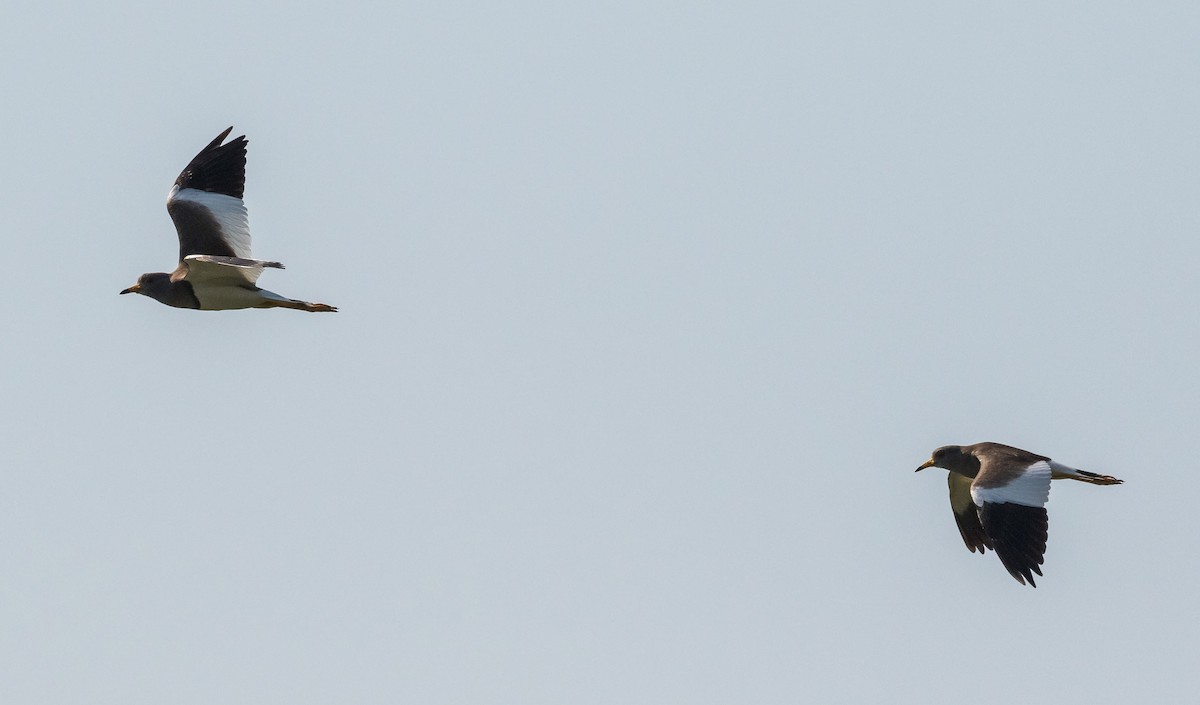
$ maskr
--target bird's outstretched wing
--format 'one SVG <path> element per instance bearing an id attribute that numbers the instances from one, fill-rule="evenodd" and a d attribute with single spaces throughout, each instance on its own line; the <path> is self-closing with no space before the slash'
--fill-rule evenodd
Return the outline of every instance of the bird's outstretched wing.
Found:
<path id="1" fill-rule="evenodd" d="M 1052 473 L 1050 464 L 1046 459 L 1030 463 L 1009 458 L 991 458 L 984 456 L 980 471 L 971 487 L 971 495 L 978 508 L 980 522 L 1003 565 L 1018 582 L 1035 586 L 1033 574 L 1042 575 L 1040 566 L 1043 562 L 1048 534 L 1048 517 L 1044 506 L 1048 500 Z"/>
<path id="2" fill-rule="evenodd" d="M 201 285 L 217 283 L 254 286 L 257 279 L 265 268 L 283 268 L 282 264 L 278 262 L 242 258 L 207 255 L 191 255 L 184 258 L 171 276 L 171 282 L 185 281 Z"/>
<path id="3" fill-rule="evenodd" d="M 224 131 L 198 154 L 179 175 L 168 196 L 167 209 L 176 227 L 180 244 L 179 257 L 181 262 L 191 255 L 209 255 L 247 259 L 251 257 L 251 240 L 248 224 L 248 214 L 242 199 L 244 190 L 247 140 L 244 135 L 221 145 L 231 131 L 232 126 Z"/>
<path id="4" fill-rule="evenodd" d="M 986 549 L 993 548 L 992 542 L 985 531 L 980 521 L 978 510 L 971 496 L 971 487 L 972 479 L 954 472 L 948 472 L 948 478 L 950 502 L 957 526 L 966 546 L 973 552 L 986 553 Z"/>

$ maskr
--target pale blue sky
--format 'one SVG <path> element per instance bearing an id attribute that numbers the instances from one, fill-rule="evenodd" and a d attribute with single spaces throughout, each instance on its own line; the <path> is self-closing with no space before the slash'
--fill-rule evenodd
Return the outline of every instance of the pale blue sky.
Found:
<path id="1" fill-rule="evenodd" d="M 7 250 L 0 513 L 0 701 L 6 704 L 555 703 L 1041 702 L 1068 703 L 1184 702 L 1200 689 L 1193 526 L 1200 322 L 1196 314 L 1200 6 L 1189 2 L 489 3 L 28 4 L 7 8 L 0 32 L 4 92 L 1 230 Z M 282 311 L 191 312 L 116 294 L 144 271 L 170 270 L 177 250 L 164 196 L 186 161 L 230 123 L 250 140 L 246 196 L 256 255 L 287 264 L 261 279 L 269 290 L 341 307 L 335 316 Z M 911 472 L 939 444 L 1003 441 L 1127 481 L 1120 488 L 1055 483 L 1044 577 L 1035 591 L 1013 582 L 995 557 L 968 554 L 956 532 L 941 471 Z"/>

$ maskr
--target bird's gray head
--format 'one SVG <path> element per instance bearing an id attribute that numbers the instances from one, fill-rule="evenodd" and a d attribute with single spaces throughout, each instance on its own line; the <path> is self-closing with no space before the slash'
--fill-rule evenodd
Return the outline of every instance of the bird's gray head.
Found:
<path id="1" fill-rule="evenodd" d="M 170 275 L 166 273 L 147 273 L 140 276 L 136 284 L 123 290 L 119 294 L 138 293 L 161 301 L 168 296 L 171 289 Z"/>
<path id="2" fill-rule="evenodd" d="M 937 467 L 953 471 L 964 466 L 968 462 L 967 455 L 963 451 L 962 446 L 954 445 L 940 447 L 935 450 L 930 459 L 917 468 L 918 471 L 931 467 Z"/>

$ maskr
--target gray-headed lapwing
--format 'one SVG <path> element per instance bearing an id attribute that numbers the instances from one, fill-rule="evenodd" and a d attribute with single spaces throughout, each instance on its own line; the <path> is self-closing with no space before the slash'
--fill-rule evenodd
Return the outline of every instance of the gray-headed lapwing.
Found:
<path id="1" fill-rule="evenodd" d="M 939 448 L 916 471 L 935 466 L 948 470 L 950 503 L 962 538 L 971 552 L 993 549 L 1006 569 L 1018 582 L 1036 587 L 1032 574 L 1040 576 L 1048 533 L 1048 522 L 1046 509 L 1051 481 L 1055 479 L 1072 479 L 1098 485 L 1121 484 L 1122 480 L 1069 467 L 1033 453 L 997 443 L 985 442 L 964 446 L 951 445 Z"/>
<path id="2" fill-rule="evenodd" d="M 231 131 L 231 127 L 221 133 L 192 160 L 177 178 L 167 200 L 167 208 L 177 230 L 179 242 L 179 264 L 172 273 L 144 273 L 134 285 L 119 293 L 140 293 L 172 307 L 212 310 L 279 307 L 314 312 L 332 312 L 338 310 L 330 305 L 290 299 L 258 287 L 255 282 L 265 268 L 284 268 L 279 262 L 252 259 L 247 210 L 243 201 L 247 141 L 244 135 L 221 145 Z"/>

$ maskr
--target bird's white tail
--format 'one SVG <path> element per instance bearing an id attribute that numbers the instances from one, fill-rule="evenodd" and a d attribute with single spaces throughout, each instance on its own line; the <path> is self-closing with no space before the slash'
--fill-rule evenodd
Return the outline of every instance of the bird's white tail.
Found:
<path id="1" fill-rule="evenodd" d="M 1050 461 L 1050 465 L 1052 470 L 1052 479 L 1072 479 L 1098 485 L 1109 485 L 1122 484 L 1123 481 L 1112 476 L 1099 474 L 1081 470 Z"/>

